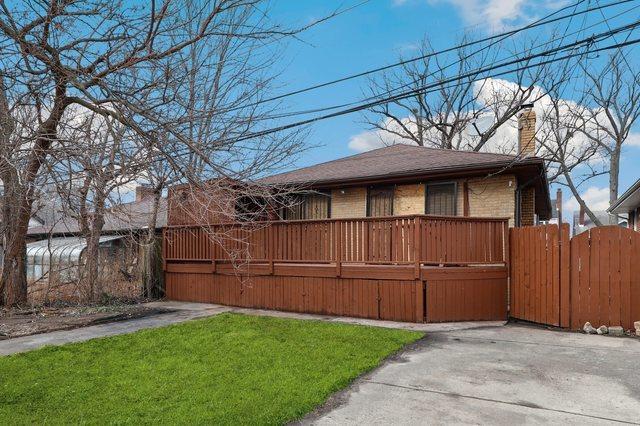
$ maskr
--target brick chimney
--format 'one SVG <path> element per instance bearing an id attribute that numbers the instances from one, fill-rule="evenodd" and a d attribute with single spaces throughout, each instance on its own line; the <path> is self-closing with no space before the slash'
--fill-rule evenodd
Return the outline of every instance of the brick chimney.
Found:
<path id="1" fill-rule="evenodd" d="M 154 193 L 153 192 L 153 188 L 152 188 L 148 186 L 141 185 L 136 187 L 136 197 L 135 202 L 139 202 L 147 198 L 153 197 Z"/>
<path id="2" fill-rule="evenodd" d="M 532 104 L 526 104 L 522 106 L 522 111 L 518 118 L 518 129 L 519 133 L 518 138 L 518 153 L 522 158 L 534 156 L 536 151 L 535 140 L 536 115 Z"/>
<path id="3" fill-rule="evenodd" d="M 584 226 L 585 224 L 585 210 L 583 206 L 581 205 L 580 206 L 579 213 L 579 217 L 578 224 Z"/>

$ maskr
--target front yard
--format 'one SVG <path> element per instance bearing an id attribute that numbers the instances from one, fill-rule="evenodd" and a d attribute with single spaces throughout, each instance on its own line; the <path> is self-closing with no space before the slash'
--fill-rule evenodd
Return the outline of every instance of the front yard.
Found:
<path id="1" fill-rule="evenodd" d="M 382 359 L 423 335 L 416 332 L 313 321 L 303 321 L 231 314 L 222 314 L 214 317 L 131 334 L 56 347 L 0 358 L 0 418 L 7 424 L 58 423 L 222 423 L 279 424 L 299 418 L 321 403 L 332 393 L 344 387 L 357 376 L 379 364 Z"/>

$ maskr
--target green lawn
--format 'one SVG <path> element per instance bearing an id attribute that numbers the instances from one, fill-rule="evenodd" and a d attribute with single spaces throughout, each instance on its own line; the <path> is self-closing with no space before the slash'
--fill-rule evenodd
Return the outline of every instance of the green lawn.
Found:
<path id="1" fill-rule="evenodd" d="M 344 387 L 359 375 L 379 364 L 383 358 L 423 336 L 416 332 L 313 321 L 303 321 L 231 314 L 223 314 L 214 317 L 136 333 L 55 347 L 0 358 L 0 424 L 65 423 L 222 423 L 279 424 L 299 418 L 321 403 L 332 393 Z"/>

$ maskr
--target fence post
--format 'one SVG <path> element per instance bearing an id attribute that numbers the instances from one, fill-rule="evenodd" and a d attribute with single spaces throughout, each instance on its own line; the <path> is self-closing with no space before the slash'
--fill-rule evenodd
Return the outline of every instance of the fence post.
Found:
<path id="1" fill-rule="evenodd" d="M 414 218 L 414 245 L 413 249 L 414 257 L 414 268 L 415 288 L 416 296 L 415 300 L 416 308 L 416 322 L 426 322 L 426 287 L 422 280 L 421 273 L 421 262 L 422 258 L 421 243 L 421 231 L 422 217 L 419 216 Z"/>
<path id="2" fill-rule="evenodd" d="M 571 284 L 570 273 L 570 253 L 571 247 L 569 235 L 569 224 L 559 223 L 559 270 L 560 275 L 559 279 L 560 283 L 560 326 L 564 328 L 570 327 L 571 323 L 571 293 L 570 288 Z"/>
<path id="3" fill-rule="evenodd" d="M 509 223 L 506 219 L 503 224 L 503 258 L 507 271 L 507 295 L 506 293 L 507 319 L 510 315 L 511 307 L 511 267 L 510 244 L 510 236 Z"/>

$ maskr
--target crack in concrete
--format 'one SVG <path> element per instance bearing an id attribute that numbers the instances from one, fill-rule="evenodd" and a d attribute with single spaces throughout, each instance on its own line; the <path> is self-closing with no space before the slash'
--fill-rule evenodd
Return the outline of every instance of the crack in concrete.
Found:
<path id="1" fill-rule="evenodd" d="M 617 347 L 606 347 L 584 346 L 577 346 L 538 342 L 531 342 L 514 340 L 490 338 L 474 337 L 451 334 L 446 340 L 450 340 L 459 339 L 459 341 L 463 341 L 465 339 L 479 341 L 494 342 L 498 342 L 529 345 L 538 346 L 558 347 L 563 348 L 574 349 L 578 347 L 582 349 L 610 351 L 638 354 L 639 351 L 626 349 Z M 432 332 L 431 334 L 435 334 L 439 332 Z"/>
<path id="2" fill-rule="evenodd" d="M 584 417 L 594 419 L 634 425 L 640 425 L 640 423 L 624 420 L 592 415 L 581 413 L 558 409 L 548 408 L 532 403 L 524 401 L 516 402 L 500 400 L 456 393 L 423 388 L 412 386 L 401 385 L 364 379 L 363 382 L 404 389 L 428 393 L 432 393 L 455 398 L 462 398 L 508 405 L 554 412 Z"/>

